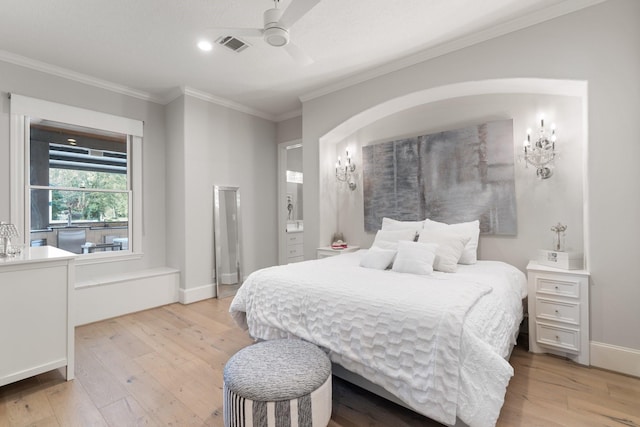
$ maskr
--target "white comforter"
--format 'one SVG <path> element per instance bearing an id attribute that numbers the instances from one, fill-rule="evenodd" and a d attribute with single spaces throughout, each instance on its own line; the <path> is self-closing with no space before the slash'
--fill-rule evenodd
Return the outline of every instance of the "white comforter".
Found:
<path id="1" fill-rule="evenodd" d="M 259 270 L 250 275 L 238 292 L 229 309 L 237 323 L 248 328 L 251 335 L 259 339 L 272 339 L 295 336 L 312 342 L 328 350 L 332 361 L 387 389 L 417 411 L 443 423 L 454 424 L 457 417 L 472 427 L 493 426 L 496 421 L 503 403 L 506 386 L 514 371 L 505 359 L 514 343 L 515 333 L 522 318 L 522 299 L 526 293 L 526 281 L 522 272 L 507 264 L 493 261 L 481 261 L 471 266 L 460 265 L 456 274 L 434 273 L 431 277 L 361 268 L 358 263 L 365 250 L 356 253 Z"/>

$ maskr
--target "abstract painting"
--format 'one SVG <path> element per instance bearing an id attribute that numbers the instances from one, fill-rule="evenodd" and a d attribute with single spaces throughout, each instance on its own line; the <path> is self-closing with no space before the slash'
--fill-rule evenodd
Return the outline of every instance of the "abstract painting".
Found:
<path id="1" fill-rule="evenodd" d="M 516 202 L 514 176 L 513 121 L 509 119 L 484 123 L 464 128 L 363 146 L 363 181 L 365 230 L 372 233 L 380 229 L 383 216 L 399 220 L 422 220 L 426 218 L 439 222 L 454 223 L 480 220 L 480 233 L 498 235 L 517 235 Z"/>

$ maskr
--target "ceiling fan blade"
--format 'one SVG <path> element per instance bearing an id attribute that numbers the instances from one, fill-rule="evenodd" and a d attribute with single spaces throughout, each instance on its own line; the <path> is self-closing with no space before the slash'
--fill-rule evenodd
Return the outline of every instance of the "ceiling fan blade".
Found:
<path id="1" fill-rule="evenodd" d="M 293 0 L 284 12 L 279 22 L 287 28 L 291 28 L 295 23 L 320 2 L 320 0 Z"/>
<path id="2" fill-rule="evenodd" d="M 207 31 L 214 34 L 218 36 L 226 36 L 251 37 L 263 37 L 264 30 L 255 28 L 216 28 Z"/>
<path id="3" fill-rule="evenodd" d="M 301 48 L 296 45 L 292 43 L 289 43 L 283 47 L 291 57 L 300 65 L 305 66 L 312 64 L 315 61 L 311 57 L 304 52 Z"/>

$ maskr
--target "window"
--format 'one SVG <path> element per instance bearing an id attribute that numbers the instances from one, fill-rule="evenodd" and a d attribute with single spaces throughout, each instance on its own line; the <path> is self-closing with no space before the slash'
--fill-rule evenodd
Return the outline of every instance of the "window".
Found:
<path id="1" fill-rule="evenodd" d="M 11 175 L 16 178 L 12 186 L 12 222 L 22 225 L 26 244 L 55 246 L 79 254 L 88 259 L 101 260 L 141 251 L 141 197 L 140 192 L 141 176 L 141 122 L 19 96 L 12 94 L 12 113 L 11 138 L 14 157 L 11 165 L 28 165 L 25 169 Z"/>

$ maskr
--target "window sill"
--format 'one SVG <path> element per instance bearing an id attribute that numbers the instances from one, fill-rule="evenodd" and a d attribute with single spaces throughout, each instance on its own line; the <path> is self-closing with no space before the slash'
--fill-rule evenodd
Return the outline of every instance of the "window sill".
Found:
<path id="1" fill-rule="evenodd" d="M 75 259 L 75 265 L 86 265 L 115 262 L 132 260 L 141 259 L 145 255 L 141 252 L 121 251 L 113 251 L 110 253 L 104 253 L 82 254 Z"/>

